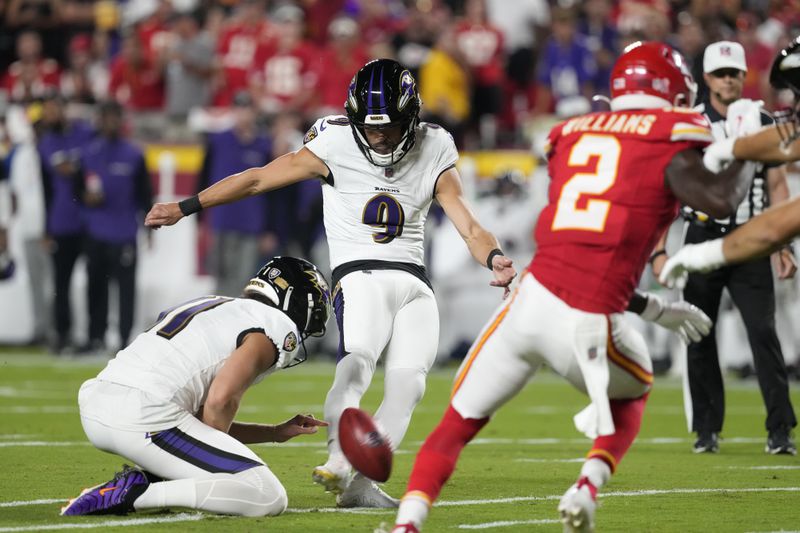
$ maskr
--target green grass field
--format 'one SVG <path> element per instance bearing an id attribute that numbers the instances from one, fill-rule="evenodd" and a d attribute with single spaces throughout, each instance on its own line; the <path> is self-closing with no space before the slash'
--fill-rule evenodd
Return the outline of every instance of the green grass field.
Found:
<path id="1" fill-rule="evenodd" d="M 80 489 L 109 479 L 123 460 L 89 447 L 79 423 L 76 394 L 81 382 L 97 373 L 101 365 L 57 360 L 40 354 L 0 351 L 0 532 L 82 528 L 161 531 L 371 531 L 383 521 L 392 522 L 394 512 L 370 510 L 347 513 L 335 510 L 332 497 L 310 482 L 311 469 L 325 460 L 324 435 L 301 437 L 282 445 L 259 446 L 255 448 L 288 488 L 290 510 L 282 516 L 266 519 L 219 517 L 183 510 L 114 517 L 60 518 L 60 501 L 76 495 Z M 728 381 L 728 414 L 719 455 L 691 454 L 691 436 L 686 433 L 679 380 L 658 378 L 649 402 L 641 435 L 604 492 L 596 520 L 599 532 L 759 532 L 800 530 L 800 457 L 765 455 L 764 408 L 755 382 Z M 586 404 L 587 400 L 551 373 L 542 373 L 515 400 L 505 407 L 464 452 L 458 469 L 428 521 L 426 531 L 485 530 L 505 532 L 528 531 L 561 531 L 555 509 L 559 496 L 575 480 L 580 460 L 591 444 L 572 427 L 571 416 Z M 322 416 L 322 404 L 332 378 L 333 365 L 308 363 L 267 379 L 246 395 L 239 418 L 246 421 L 277 422 L 303 411 Z M 443 412 L 455 367 L 433 371 L 426 396 L 418 408 L 405 441 L 396 456 L 393 476 L 384 488 L 394 496 L 402 495 L 416 450 Z M 382 378 L 378 375 L 362 406 L 373 412 L 381 398 Z M 800 407 L 797 383 L 792 383 L 794 405 Z"/>

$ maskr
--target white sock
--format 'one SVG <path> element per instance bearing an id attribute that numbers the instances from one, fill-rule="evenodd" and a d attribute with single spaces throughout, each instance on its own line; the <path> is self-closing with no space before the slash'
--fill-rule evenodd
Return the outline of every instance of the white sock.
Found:
<path id="1" fill-rule="evenodd" d="M 179 507 L 196 508 L 197 500 L 197 493 L 194 479 L 183 479 L 179 480 L 151 483 L 142 495 L 137 498 L 134 503 L 135 510 L 161 508 L 172 506 Z"/>
<path id="2" fill-rule="evenodd" d="M 422 497 L 411 495 L 405 495 L 400 504 L 396 520 L 396 525 L 411 523 L 420 530 L 423 523 L 426 519 L 428 515 L 430 507 L 428 501 Z"/>
<path id="3" fill-rule="evenodd" d="M 375 416 L 376 423 L 388 438 L 393 450 L 398 448 L 404 437 L 409 425 L 414 409 L 423 396 L 425 389 L 425 373 L 418 369 L 402 368 L 387 370 L 384 382 L 384 398 Z"/>
<path id="4" fill-rule="evenodd" d="M 374 361 L 357 353 L 350 353 L 337 364 L 333 384 L 327 395 L 324 407 L 324 416 L 329 425 L 327 429 L 329 456 L 329 463 L 334 467 L 344 459 L 338 439 L 338 425 L 341 414 L 347 407 L 358 407 L 361 398 L 369 386 L 375 369 Z"/>
<path id="5" fill-rule="evenodd" d="M 598 490 L 607 483 L 611 476 L 611 470 L 607 463 L 597 458 L 589 458 L 583 465 L 580 474 L 581 477 L 585 476 Z"/>
<path id="6" fill-rule="evenodd" d="M 286 491 L 271 472 L 263 467 L 263 472 L 253 469 L 237 474 L 213 474 L 201 479 L 186 479 L 152 483 L 148 488 L 134 503 L 134 508 L 138 510 L 171 507 L 187 507 L 217 513 L 250 516 L 280 515 L 287 507 Z"/>

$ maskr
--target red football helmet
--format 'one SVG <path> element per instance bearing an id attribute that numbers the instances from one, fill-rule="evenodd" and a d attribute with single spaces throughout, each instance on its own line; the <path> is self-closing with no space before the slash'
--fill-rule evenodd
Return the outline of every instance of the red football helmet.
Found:
<path id="1" fill-rule="evenodd" d="M 625 109 L 648 108 L 666 106 L 693 106 L 697 90 L 697 86 L 682 55 L 667 44 L 656 42 L 637 42 L 628 46 L 613 67 L 611 74 L 611 85 L 612 109 Z"/>

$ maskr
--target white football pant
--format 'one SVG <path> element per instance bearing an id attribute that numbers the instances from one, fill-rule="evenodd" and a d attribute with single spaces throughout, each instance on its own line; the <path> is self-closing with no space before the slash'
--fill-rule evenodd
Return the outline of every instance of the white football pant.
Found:
<path id="1" fill-rule="evenodd" d="M 438 346 L 439 324 L 438 310 L 433 292 L 424 282 L 407 272 L 394 270 L 355 271 L 343 277 L 334 295 L 334 308 L 340 332 L 339 355 L 333 384 L 327 396 L 324 409 L 325 419 L 329 423 L 328 436 L 329 459 L 326 465 L 340 475 L 350 468 L 341 451 L 338 439 L 338 420 L 344 409 L 359 406 L 361 398 L 370 384 L 377 363 L 383 354 L 385 366 L 384 398 L 375 416 L 376 422 L 387 435 L 393 448 L 398 447 L 407 430 L 413 410 L 423 396 L 427 374 L 435 360 Z"/>
<path id="2" fill-rule="evenodd" d="M 586 324 L 586 319 L 604 316 L 576 310 L 544 288 L 531 274 L 525 273 L 514 295 L 500 306 L 476 340 L 456 376 L 452 404 L 455 410 L 464 418 L 484 418 L 492 415 L 507 401 L 518 393 L 544 362 L 574 386 L 586 394 L 587 388 L 576 356 L 575 340 L 578 335 L 578 324 Z M 641 335 L 626 322 L 621 314 L 612 314 L 601 322 L 608 331 L 598 331 L 598 336 L 607 336 L 608 379 L 607 396 L 611 399 L 638 398 L 648 391 L 652 382 L 652 366 L 646 345 Z"/>
<path id="3" fill-rule="evenodd" d="M 150 398 L 137 389 L 98 380 L 91 380 L 81 388 L 79 399 L 82 426 L 90 442 L 99 449 L 128 459 L 147 472 L 169 481 L 152 483 L 135 502 L 135 509 L 174 507 L 187 507 L 217 513 L 250 516 L 278 515 L 286 509 L 288 501 L 285 489 L 277 478 L 252 450 L 231 436 L 208 426 L 193 416 L 187 416 L 174 427 L 161 431 L 150 432 L 122 429 L 135 422 L 128 406 L 146 406 L 156 409 Z M 119 405 L 118 416 L 97 416 L 97 411 L 88 405 Z M 88 418 L 86 412 L 93 412 Z"/>

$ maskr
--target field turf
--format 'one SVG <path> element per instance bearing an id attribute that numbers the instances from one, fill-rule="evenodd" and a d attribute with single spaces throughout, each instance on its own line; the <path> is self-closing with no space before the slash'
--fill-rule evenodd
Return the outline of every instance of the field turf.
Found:
<path id="1" fill-rule="evenodd" d="M 36 353 L 4 349 L 0 359 L 0 532 L 97 528 L 103 531 L 271 531 L 275 532 L 352 531 L 370 532 L 382 522 L 392 522 L 395 513 L 381 510 L 335 511 L 332 497 L 310 482 L 311 469 L 325 460 L 324 434 L 300 437 L 282 445 L 266 445 L 254 447 L 287 487 L 290 509 L 281 517 L 256 519 L 213 516 L 182 509 L 117 517 L 62 518 L 58 514 L 62 500 L 75 496 L 81 489 L 109 479 L 123 460 L 90 447 L 80 426 L 76 402 L 79 385 L 98 371 L 102 363 L 59 360 Z M 755 381 L 728 380 L 726 425 L 719 455 L 691 454 L 692 438 L 686 433 L 679 380 L 659 377 L 648 405 L 641 434 L 603 494 L 596 521 L 599 532 L 759 532 L 800 530 L 800 457 L 765 455 L 764 407 Z M 522 394 L 505 407 L 464 452 L 456 472 L 427 523 L 426 531 L 488 530 L 502 532 L 562 530 L 555 510 L 559 496 L 575 479 L 581 459 L 591 444 L 572 427 L 572 416 L 586 404 L 586 399 L 547 371 L 533 380 Z M 322 416 L 322 404 L 333 375 L 332 364 L 308 363 L 269 378 L 246 394 L 239 419 L 247 421 L 279 422 L 299 412 Z M 394 473 L 384 489 L 394 496 L 402 495 L 416 449 L 444 411 L 455 367 L 432 371 L 425 398 L 417 409 L 407 436 L 395 458 Z M 361 406 L 374 412 L 380 400 L 383 377 L 379 374 Z M 793 382 L 793 405 L 800 407 L 798 384 Z"/>

